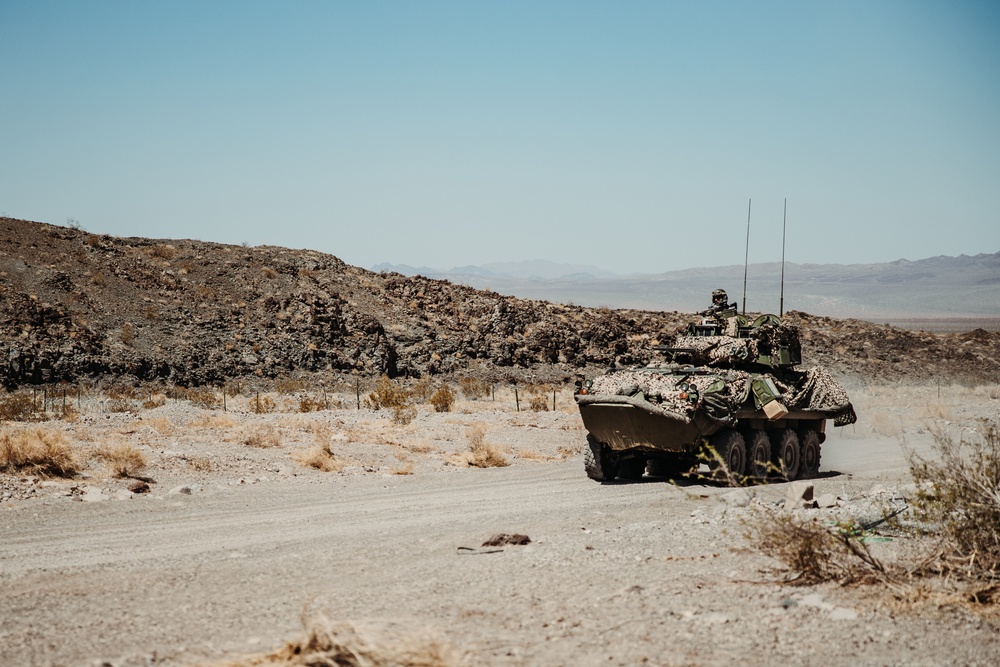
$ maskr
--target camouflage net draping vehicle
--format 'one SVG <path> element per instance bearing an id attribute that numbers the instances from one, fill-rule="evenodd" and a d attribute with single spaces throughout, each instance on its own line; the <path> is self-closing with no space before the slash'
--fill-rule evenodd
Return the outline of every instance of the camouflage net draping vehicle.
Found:
<path id="1" fill-rule="evenodd" d="M 735 304 L 723 304 L 701 314 L 710 316 L 676 334 L 661 350 L 669 361 L 662 366 L 612 371 L 603 376 L 580 382 L 575 396 L 589 437 L 584 452 L 586 474 L 594 480 L 637 479 L 643 475 L 668 476 L 685 473 L 705 460 L 719 478 L 733 482 L 748 480 L 762 481 L 772 474 L 788 481 L 817 475 L 827 419 L 833 419 L 836 426 L 852 424 L 857 418 L 845 390 L 824 370 L 817 367 L 798 371 L 801 353 L 797 327 L 784 324 L 775 315 L 762 315 L 752 322 L 736 315 Z"/>

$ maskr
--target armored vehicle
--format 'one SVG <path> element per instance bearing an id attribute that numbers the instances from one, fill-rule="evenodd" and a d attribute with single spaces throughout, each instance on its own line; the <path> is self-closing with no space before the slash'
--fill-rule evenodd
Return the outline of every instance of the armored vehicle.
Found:
<path id="1" fill-rule="evenodd" d="M 658 476 L 682 474 L 704 460 L 721 479 L 736 483 L 746 479 L 762 481 L 772 474 L 786 480 L 814 477 L 818 472 L 828 419 L 838 426 L 854 423 L 857 417 L 845 391 L 828 372 L 818 367 L 800 370 L 801 350 L 797 328 L 783 323 L 776 315 L 765 314 L 751 321 L 737 314 L 735 304 L 728 304 L 724 290 L 713 292 L 713 307 L 701 314 L 701 319 L 675 334 L 667 344 L 659 348 L 666 360 L 659 366 L 614 370 L 600 377 L 579 382 L 575 397 L 589 438 L 583 452 L 587 476 L 595 480 L 636 479 L 646 473 Z"/>

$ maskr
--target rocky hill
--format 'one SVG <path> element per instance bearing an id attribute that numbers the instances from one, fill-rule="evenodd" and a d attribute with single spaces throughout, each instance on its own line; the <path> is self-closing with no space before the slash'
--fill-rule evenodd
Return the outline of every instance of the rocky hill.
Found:
<path id="1" fill-rule="evenodd" d="M 9 388 L 30 384 L 112 378 L 193 385 L 216 384 L 239 376 L 269 379 L 307 374 L 376 376 L 471 375 L 492 380 L 561 381 L 585 369 L 649 361 L 654 354 L 649 348 L 690 320 L 690 314 L 583 307 L 520 299 L 432 279 L 366 271 L 325 253 L 268 246 L 248 247 L 194 241 L 115 237 L 41 223 L 0 217 L 0 383 Z M 938 335 L 790 312 L 786 318 L 802 327 L 805 358 L 840 372 L 887 381 L 936 377 L 993 382 L 1000 373 L 1000 334 L 978 331 L 957 335 Z"/>

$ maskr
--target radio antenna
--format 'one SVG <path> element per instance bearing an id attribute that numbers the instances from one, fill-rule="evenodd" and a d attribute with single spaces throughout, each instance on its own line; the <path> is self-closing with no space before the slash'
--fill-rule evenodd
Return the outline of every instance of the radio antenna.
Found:
<path id="1" fill-rule="evenodd" d="M 749 246 L 750 224 L 751 209 L 752 199 L 748 199 L 748 217 L 746 243 L 745 266 L 743 292 L 743 301 L 742 314 L 746 316 L 746 303 L 747 281 L 748 254 Z"/>
<path id="2" fill-rule="evenodd" d="M 780 290 L 779 317 L 783 317 L 783 293 L 784 279 L 785 257 L 785 244 L 787 215 L 787 198 L 785 198 L 784 203 L 783 228 L 782 245 L 782 256 L 781 269 Z"/>

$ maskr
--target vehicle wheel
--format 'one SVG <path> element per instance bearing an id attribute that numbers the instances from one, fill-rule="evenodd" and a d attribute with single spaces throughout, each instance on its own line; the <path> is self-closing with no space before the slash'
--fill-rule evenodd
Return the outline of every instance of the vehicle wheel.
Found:
<path id="1" fill-rule="evenodd" d="M 821 446 L 819 434 L 814 430 L 810 429 L 801 433 L 800 438 L 800 450 L 799 479 L 810 479 L 816 477 L 819 471 L 821 454 Z"/>
<path id="2" fill-rule="evenodd" d="M 772 468 L 771 459 L 771 446 L 769 438 L 763 430 L 753 429 L 746 434 L 747 455 L 746 476 L 756 482 L 764 482 Z"/>
<path id="3" fill-rule="evenodd" d="M 787 481 L 794 481 L 797 477 L 799 466 L 799 440 L 794 430 L 785 428 L 774 431 L 771 435 L 771 446 L 772 458 L 779 472 L 780 477 Z"/>
<path id="4" fill-rule="evenodd" d="M 717 478 L 732 483 L 738 483 L 743 476 L 746 464 L 746 451 L 744 439 L 737 431 L 728 428 L 718 431 L 711 439 L 711 444 L 719 458 L 713 457 L 709 462 L 709 466 L 715 471 Z"/>
<path id="5" fill-rule="evenodd" d="M 589 478 L 598 481 L 613 481 L 618 473 L 617 457 L 613 454 L 609 448 L 598 441 L 593 436 L 588 435 L 587 444 L 583 449 L 585 471 Z"/>
<path id="6" fill-rule="evenodd" d="M 632 458 L 621 461 L 618 472 L 619 479 L 636 480 L 641 479 L 645 471 L 646 465 L 646 458 L 638 457 L 640 458 Z"/>

